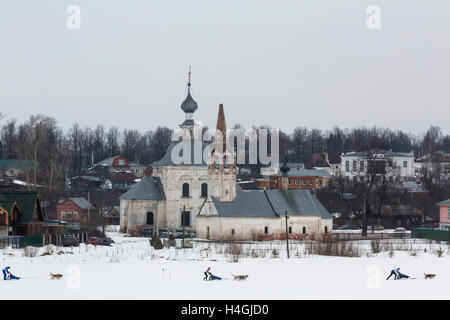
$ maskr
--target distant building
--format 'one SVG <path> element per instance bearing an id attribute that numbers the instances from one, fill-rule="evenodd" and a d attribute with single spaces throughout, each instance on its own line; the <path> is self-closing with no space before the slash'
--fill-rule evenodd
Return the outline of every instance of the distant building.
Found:
<path id="1" fill-rule="evenodd" d="M 434 157 L 429 154 L 422 156 L 416 159 L 415 164 L 415 172 L 417 176 L 420 176 L 422 172 L 421 172 L 423 168 L 429 167 L 432 162 L 439 165 L 441 169 L 442 176 L 450 177 L 450 154 L 442 151 L 438 151 L 434 153 Z"/>
<path id="2" fill-rule="evenodd" d="M 11 159 L 0 159 L 0 177 L 6 177 L 15 178 L 19 176 L 21 174 L 32 171 L 34 167 L 34 162 L 33 160 Z"/>
<path id="3" fill-rule="evenodd" d="M 24 236 L 41 235 L 43 232 L 44 214 L 42 208 L 37 192 L 29 191 L 13 191 L 9 192 L 0 192 L 0 235 L 13 236 L 13 235 Z"/>
<path id="4" fill-rule="evenodd" d="M 57 220 L 67 221 L 72 222 L 78 222 L 82 224 L 86 224 L 88 219 L 88 210 L 95 210 L 95 207 L 91 204 L 84 198 L 80 197 L 72 197 L 74 198 L 69 198 L 61 202 L 56 205 L 56 212 Z"/>
<path id="5" fill-rule="evenodd" d="M 99 190 L 101 189 L 102 181 L 103 180 L 98 177 L 94 176 L 83 175 L 85 176 L 80 176 L 72 177 L 69 182 L 68 185 L 69 190 L 75 192 L 100 191 Z"/>
<path id="6" fill-rule="evenodd" d="M 103 175 L 108 174 L 121 174 L 125 173 L 129 174 L 133 174 L 138 177 L 144 176 L 144 172 L 147 166 L 145 165 L 129 161 L 127 158 L 120 156 L 113 156 L 115 157 L 110 157 L 97 163 L 93 165 L 87 169 L 88 173 L 93 171 Z"/>
<path id="7" fill-rule="evenodd" d="M 450 229 L 450 199 L 448 199 L 437 204 L 440 208 L 440 228 L 444 230 L 449 229 Z"/>
<path id="8" fill-rule="evenodd" d="M 351 180 L 361 178 L 368 174 L 370 168 L 376 167 L 385 169 L 386 175 L 401 180 L 407 180 L 415 177 L 414 157 L 413 152 L 407 153 L 394 152 L 383 150 L 377 150 L 373 149 L 373 150 L 361 152 L 349 152 L 341 155 L 341 159 L 340 174 L 345 177 Z"/>
<path id="9" fill-rule="evenodd" d="M 286 225 L 285 214 L 289 215 L 287 232 L 291 235 L 318 236 L 332 232 L 332 216 L 309 190 L 258 190 L 244 191 L 238 186 L 236 197 L 232 202 L 222 202 L 213 198 L 214 205 L 217 209 L 217 215 L 198 215 L 197 220 L 196 233 L 197 237 L 215 240 L 227 239 L 244 240 L 259 240 L 276 236 L 281 236 L 286 233 Z"/>
<path id="10" fill-rule="evenodd" d="M 288 176 L 288 189 L 319 189 L 323 188 L 327 186 L 332 177 L 330 173 L 326 170 L 322 169 L 290 169 L 287 174 Z M 274 177 L 270 179 L 258 179 L 256 180 L 260 189 L 281 189 L 282 187 L 281 182 L 282 178 L 282 174 L 279 173 Z"/>

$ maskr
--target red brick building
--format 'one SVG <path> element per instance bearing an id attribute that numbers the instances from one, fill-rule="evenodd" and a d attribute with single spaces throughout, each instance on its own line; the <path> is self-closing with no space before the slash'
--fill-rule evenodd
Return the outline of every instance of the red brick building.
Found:
<path id="1" fill-rule="evenodd" d="M 69 198 L 61 202 L 56 205 L 56 214 L 58 220 L 66 221 L 79 222 L 83 224 L 87 223 L 88 208 L 89 210 L 93 210 L 96 208 L 91 204 L 84 198 Z"/>
<path id="2" fill-rule="evenodd" d="M 296 170 L 292 170 L 288 171 L 288 189 L 320 189 L 324 187 L 330 182 L 331 176 L 326 170 L 322 169 L 300 169 Z M 257 183 L 260 189 L 281 189 L 281 184 L 282 174 L 278 174 L 278 175 L 270 179 L 257 179 Z"/>

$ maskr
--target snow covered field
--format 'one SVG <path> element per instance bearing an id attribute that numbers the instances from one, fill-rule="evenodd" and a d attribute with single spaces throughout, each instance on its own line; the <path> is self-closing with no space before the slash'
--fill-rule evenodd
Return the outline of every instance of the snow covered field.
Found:
<path id="1" fill-rule="evenodd" d="M 84 245 L 74 248 L 54 248 L 53 253 L 41 256 L 47 249 L 41 247 L 35 257 L 24 257 L 24 249 L 0 249 L 1 268 L 11 265 L 11 272 L 23 278 L 17 281 L 1 281 L 0 292 L 2 299 L 216 299 L 450 299 L 448 288 L 450 281 L 450 258 L 448 244 L 432 244 L 426 240 L 399 240 L 391 245 L 391 249 L 375 254 L 371 253 L 370 242 L 355 242 L 361 251 L 361 257 L 336 257 L 312 255 L 307 253 L 307 246 L 292 243 L 290 260 L 285 258 L 284 242 L 246 245 L 247 256 L 233 264 L 225 253 L 225 245 L 212 244 L 208 250 L 208 243 L 196 243 L 193 249 L 171 249 L 153 250 L 146 238 L 128 238 L 114 232 L 111 237 L 117 242 L 111 247 Z M 400 267 L 402 272 L 417 278 L 405 280 L 385 280 L 393 267 Z M 219 281 L 202 281 L 203 272 L 210 265 L 213 273 L 226 279 Z M 249 274 L 247 281 L 233 281 L 231 274 Z M 62 280 L 50 280 L 49 272 L 64 274 Z M 423 280 L 424 272 L 437 274 L 434 280 Z M 273 248 L 278 248 L 279 257 L 272 257 Z M 260 256 L 254 259 L 249 254 L 252 250 Z M 440 247 L 443 251 L 442 257 L 438 257 L 436 252 Z"/>

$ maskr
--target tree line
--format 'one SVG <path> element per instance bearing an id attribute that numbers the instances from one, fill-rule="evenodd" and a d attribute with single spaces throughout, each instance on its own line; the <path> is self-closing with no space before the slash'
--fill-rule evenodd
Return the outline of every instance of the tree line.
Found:
<path id="1" fill-rule="evenodd" d="M 65 131 L 58 126 L 56 119 L 42 114 L 31 115 L 27 120 L 20 122 L 15 119 L 5 119 L 4 115 L 0 114 L 0 158 L 5 159 L 29 159 L 34 161 L 34 168 L 30 171 L 28 179 L 35 184 L 40 183 L 45 185 L 49 191 L 64 180 L 65 174 L 76 175 L 82 172 L 83 168 L 106 158 L 119 155 L 139 163 L 150 164 L 163 156 L 170 142 L 172 130 L 166 127 L 161 127 L 143 132 L 133 129 L 120 129 L 115 126 L 107 128 L 101 123 L 93 128 L 83 127 L 76 123 Z M 297 126 L 292 133 L 280 131 L 280 151 L 289 150 L 290 156 L 290 161 L 306 161 L 311 158 L 312 154 L 326 152 L 337 157 L 343 152 L 350 151 L 361 151 L 379 148 L 400 152 L 414 152 L 415 156 L 419 156 L 432 153 L 439 150 L 450 152 L 450 135 L 442 133 L 441 128 L 432 125 L 423 135 L 415 135 L 398 130 L 376 127 L 359 127 L 351 129 L 336 127 L 330 130 L 312 129 L 302 126 Z M 235 128 L 241 127 L 235 124 Z"/>

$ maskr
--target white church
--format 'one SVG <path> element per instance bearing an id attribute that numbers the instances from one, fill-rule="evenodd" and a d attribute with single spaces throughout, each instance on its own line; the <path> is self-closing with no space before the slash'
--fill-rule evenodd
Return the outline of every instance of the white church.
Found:
<path id="1" fill-rule="evenodd" d="M 213 143 L 202 141 L 201 132 L 193 118 L 198 106 L 197 102 L 191 97 L 189 80 L 187 98 L 181 103 L 181 108 L 185 114 L 185 120 L 180 126 L 180 141 L 171 142 L 163 158 L 151 164 L 153 171 L 152 176 L 145 177 L 120 197 L 120 227 L 122 232 L 128 232 L 132 229 L 143 226 L 173 230 L 183 228 L 195 232 L 198 238 L 213 239 L 251 239 L 258 235 L 280 234 L 286 231 L 285 216 L 289 215 L 287 232 L 318 235 L 332 231 L 332 217 L 317 199 L 307 190 L 282 190 L 259 190 L 243 191 L 236 183 L 236 160 L 226 148 L 226 126 L 223 105 L 219 106 L 216 130 L 223 138 L 216 138 Z M 199 154 L 208 153 L 211 148 L 210 157 L 198 157 Z M 225 159 L 218 162 L 214 159 Z"/>

